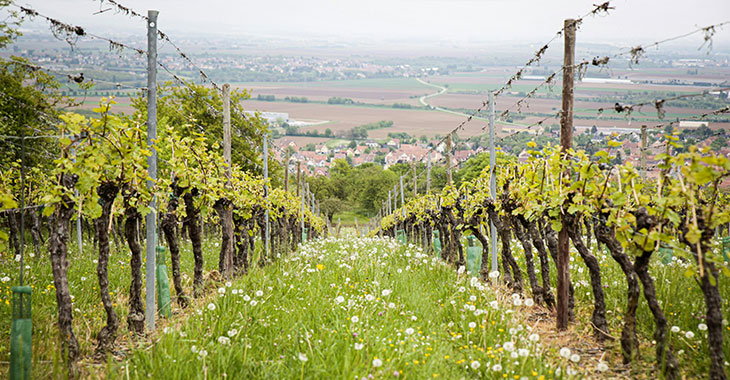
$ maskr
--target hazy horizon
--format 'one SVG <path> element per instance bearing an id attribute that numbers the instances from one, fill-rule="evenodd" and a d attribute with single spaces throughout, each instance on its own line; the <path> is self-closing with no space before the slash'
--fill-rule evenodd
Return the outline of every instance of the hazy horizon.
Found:
<path id="1" fill-rule="evenodd" d="M 563 19 L 580 17 L 592 9 L 596 0 L 562 0 L 547 2 L 527 0 L 372 0 L 368 3 L 345 0 L 311 0 L 306 2 L 287 0 L 270 0 L 265 2 L 245 3 L 216 0 L 201 2 L 186 0 L 127 0 L 120 3 L 144 14 L 150 9 L 160 10 L 159 27 L 173 38 L 215 36 L 230 38 L 251 36 L 270 37 L 303 42 L 310 40 L 372 44 L 381 41 L 389 41 L 404 45 L 422 43 L 429 40 L 444 44 L 467 45 L 482 42 L 493 44 L 515 43 L 540 45 L 546 42 L 562 27 Z M 588 16 L 580 27 L 578 43 L 608 43 L 615 46 L 635 46 L 685 33 L 701 27 L 730 20 L 730 2 L 723 0 L 704 0 L 696 2 L 647 0 L 632 2 L 622 0 L 611 2 L 610 15 Z M 101 9 L 111 8 L 111 4 L 87 0 L 39 0 L 19 2 L 40 12 L 68 23 L 81 25 L 94 33 L 136 34 L 145 27 L 139 19 L 118 14 L 114 9 L 95 15 Z M 714 50 L 727 51 L 730 40 L 730 24 L 717 30 L 713 40 Z M 703 41 L 702 32 L 680 40 L 679 44 L 699 47 Z M 37 30 L 48 26 L 41 18 L 23 25 L 27 30 Z"/>

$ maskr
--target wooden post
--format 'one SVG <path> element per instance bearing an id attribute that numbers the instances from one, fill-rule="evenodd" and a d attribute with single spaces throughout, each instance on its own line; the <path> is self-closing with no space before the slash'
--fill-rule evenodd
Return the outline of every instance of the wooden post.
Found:
<path id="1" fill-rule="evenodd" d="M 226 170 L 227 175 L 230 177 L 232 172 L 231 169 L 231 130 L 230 107 L 230 85 L 226 82 L 222 88 L 223 128 L 223 146 L 224 160 L 228 166 Z"/>
<path id="2" fill-rule="evenodd" d="M 224 202 L 221 212 L 221 229 L 222 241 L 219 259 L 219 271 L 224 278 L 229 279 L 233 278 L 233 250 L 234 248 L 233 243 L 234 239 L 233 234 L 232 205 L 228 202 Z M 227 165 L 226 172 L 227 179 L 226 186 L 230 186 L 230 181 L 232 176 L 231 145 L 231 130 L 230 107 L 230 85 L 226 82 L 222 88 L 223 128 L 223 151 L 224 159 Z"/>
<path id="3" fill-rule="evenodd" d="M 412 164 L 413 178 L 413 191 L 414 197 L 417 197 L 418 193 L 417 184 L 416 168 L 415 164 L 416 163 Z"/>
<path id="4" fill-rule="evenodd" d="M 267 182 L 268 178 L 268 136 L 265 134 L 263 137 L 263 152 L 264 156 L 263 161 L 264 189 L 264 197 L 268 198 L 269 194 Z M 263 255 L 264 261 L 270 259 L 269 253 L 270 243 L 270 216 L 268 206 L 265 211 L 265 234 L 264 251 Z"/>
<path id="5" fill-rule="evenodd" d="M 446 149 L 445 154 L 446 152 L 447 172 L 447 185 L 452 185 L 451 159 L 452 141 L 451 134 L 449 134 L 446 138 Z"/>
<path id="6" fill-rule="evenodd" d="M 300 226 L 302 234 L 302 239 L 303 237 L 303 233 L 305 226 L 304 220 L 305 208 L 305 203 L 304 186 L 303 182 L 305 181 L 304 176 L 300 176 L 301 170 L 300 172 L 299 162 L 298 165 L 298 181 L 297 194 L 299 197 L 299 190 L 301 186 L 301 215 Z"/>
<path id="7" fill-rule="evenodd" d="M 297 189 L 296 194 L 298 198 L 300 194 L 301 176 L 301 161 L 297 161 Z"/>
<path id="8" fill-rule="evenodd" d="M 426 186 L 426 190 L 427 194 L 429 194 L 431 190 L 431 151 L 429 151 L 427 157 L 427 173 Z"/>
<path id="9" fill-rule="evenodd" d="M 388 214 L 391 214 L 393 209 L 392 206 L 392 195 L 391 197 L 392 191 L 389 190 L 388 195 Z"/>
<path id="10" fill-rule="evenodd" d="M 401 176 L 400 179 L 400 190 L 401 200 L 402 216 L 405 217 L 406 211 L 405 212 L 404 191 L 404 186 L 403 177 L 405 176 Z"/>
<path id="11" fill-rule="evenodd" d="M 285 192 L 288 192 L 289 178 L 289 162 L 288 158 L 286 158 L 284 164 L 284 188 Z"/>
<path id="12" fill-rule="evenodd" d="M 490 91 L 488 96 L 489 106 L 489 125 L 490 129 L 489 134 L 490 162 L 490 194 L 492 201 L 496 202 L 496 159 L 495 136 L 495 114 L 494 93 Z M 498 272 L 497 235 L 496 227 L 490 218 L 490 245 L 491 267 L 491 272 Z M 496 284 L 496 278 L 494 282 Z"/>
<path id="13" fill-rule="evenodd" d="M 574 19 L 565 19 L 564 24 L 564 55 L 562 101 L 561 126 L 560 142 L 563 154 L 567 156 L 568 150 L 572 147 L 573 125 L 574 66 L 576 24 Z M 570 252 L 569 247 L 569 236 L 564 224 L 558 235 L 557 280 L 557 314 L 556 323 L 558 331 L 567 329 L 569 318 L 569 286 L 570 282 L 569 269 Z M 570 174 L 567 169 L 563 174 L 567 183 L 570 179 Z"/>
<path id="14" fill-rule="evenodd" d="M 641 129 L 641 163 L 640 161 L 641 169 L 641 176 L 642 180 L 646 181 L 647 170 L 647 166 L 646 162 L 647 158 L 646 152 L 647 146 L 647 126 L 642 124 Z"/>

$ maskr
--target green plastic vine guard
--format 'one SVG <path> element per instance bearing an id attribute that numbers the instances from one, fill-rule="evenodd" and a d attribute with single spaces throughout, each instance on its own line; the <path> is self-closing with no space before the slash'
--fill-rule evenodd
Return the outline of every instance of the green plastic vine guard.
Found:
<path id="1" fill-rule="evenodd" d="M 433 242 L 434 252 L 439 256 L 442 250 L 439 231 L 435 230 L 434 232 L 433 230 Z"/>
<path id="2" fill-rule="evenodd" d="M 304 226 L 302 233 L 302 241 L 305 242 L 307 241 L 308 236 L 307 231 L 308 233 L 308 229 L 305 227 Z"/>
<path id="3" fill-rule="evenodd" d="M 401 229 L 397 230 L 397 238 L 399 243 L 403 245 L 407 244 L 406 243 L 406 240 L 405 231 Z"/>
<path id="4" fill-rule="evenodd" d="M 30 286 L 18 286 L 12 287 L 13 299 L 13 311 L 10 337 L 11 339 L 10 380 L 22 380 L 31 379 L 32 353 L 32 330 L 31 307 L 31 298 L 32 290 Z"/>
<path id="5" fill-rule="evenodd" d="M 481 254 L 481 248 L 475 245 L 475 236 L 468 236 L 467 239 L 468 243 L 467 250 L 467 270 L 471 276 L 479 276 L 479 272 L 481 268 L 481 263 L 482 259 Z"/>
<path id="6" fill-rule="evenodd" d="M 725 237 L 723 238 L 722 239 L 722 248 L 724 259 L 726 262 L 730 262 L 730 237 Z"/>
<path id="7" fill-rule="evenodd" d="M 665 265 L 670 264 L 673 260 L 673 248 L 661 247 L 659 249 L 659 258 L 661 261 L 663 265 Z"/>
<path id="8" fill-rule="evenodd" d="M 156 267 L 158 312 L 161 315 L 169 318 L 171 315 L 171 310 L 170 293 L 169 280 L 167 274 L 167 268 L 165 258 L 165 247 L 161 246 L 156 246 Z"/>

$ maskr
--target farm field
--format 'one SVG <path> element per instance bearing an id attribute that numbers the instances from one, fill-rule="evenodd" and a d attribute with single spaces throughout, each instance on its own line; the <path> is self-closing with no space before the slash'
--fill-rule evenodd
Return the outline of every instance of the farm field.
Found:
<path id="1" fill-rule="evenodd" d="M 244 102 L 244 108 L 250 110 L 289 113 L 291 119 L 320 121 L 321 125 L 302 127 L 301 132 L 329 129 L 336 133 L 346 131 L 357 126 L 381 120 L 392 120 L 394 124 L 392 128 L 369 131 L 369 137 L 383 138 L 392 132 L 405 132 L 415 136 L 425 135 L 430 137 L 447 132 L 463 121 L 466 116 L 425 109 L 418 98 L 425 95 L 437 93 L 437 89 L 420 82 L 415 78 L 372 79 L 310 82 L 262 82 L 236 83 L 233 87 L 251 89 L 252 99 Z M 647 92 L 653 97 L 666 97 L 670 94 L 688 94 L 706 91 L 708 87 L 676 85 L 603 83 L 577 83 L 575 109 L 577 127 L 620 128 L 639 128 L 642 123 L 661 124 L 652 106 L 646 106 L 627 117 L 615 113 L 612 109 L 621 96 Z M 513 69 L 492 67 L 478 72 L 456 73 L 421 78 L 424 82 L 447 87 L 445 94 L 430 97 L 425 101 L 436 107 L 466 110 L 476 109 L 485 101 L 488 90 L 499 88 Z M 525 114 L 523 119 L 514 120 L 513 124 L 498 122 L 498 126 L 509 132 L 534 124 L 560 109 L 560 85 L 558 81 L 553 87 L 543 86 L 537 92 L 542 98 L 528 99 L 521 110 Z M 719 85 L 729 75 L 721 68 L 702 69 L 701 75 L 680 75 L 684 70 L 674 69 L 616 70 L 611 73 L 618 77 L 626 77 L 636 80 L 655 80 L 680 79 L 690 81 L 705 81 Z M 507 107 L 513 115 L 519 112 L 515 103 L 541 82 L 534 80 L 519 80 L 504 95 L 497 98 L 495 103 L 498 114 Z M 668 107 L 664 120 L 689 119 L 715 110 L 701 107 Z M 470 136 L 481 134 L 484 121 L 476 120 L 468 123 L 459 135 Z M 332 97 L 348 98 L 363 105 L 325 104 Z M 118 98 L 117 110 L 128 113 L 133 112 L 128 98 Z M 730 129 L 730 118 L 709 123 L 712 129 Z M 99 97 L 88 96 L 80 108 L 90 110 L 98 104 Z M 296 103 L 284 101 L 285 97 L 306 97 L 310 103 Z M 580 100 L 587 97 L 611 97 L 616 99 L 602 102 Z M 258 95 L 275 95 L 275 102 L 255 100 Z M 414 109 L 395 109 L 391 107 L 394 103 L 409 104 Z M 602 117 L 597 116 L 599 107 L 606 109 Z M 292 137 L 298 143 L 306 141 L 300 137 Z M 546 126 L 559 121 L 555 119 L 546 121 Z M 544 98 L 551 93 L 555 99 Z"/>
<path id="2" fill-rule="evenodd" d="M 389 132 L 405 132 L 415 136 L 445 134 L 464 120 L 462 116 L 445 113 L 433 110 L 415 109 L 401 109 L 366 107 L 359 106 L 276 102 L 246 101 L 244 107 L 251 110 L 279 112 L 288 112 L 290 119 L 310 119 L 328 121 L 326 125 L 302 127 L 301 131 L 316 130 L 323 132 L 325 128 L 330 128 L 335 134 L 339 131 L 345 131 L 357 126 L 382 120 L 392 120 L 394 123 L 393 127 L 368 131 L 368 136 L 375 138 L 385 138 Z M 463 136 L 477 135 L 482 133 L 480 128 L 485 124 L 481 121 L 473 120 L 464 131 Z"/>

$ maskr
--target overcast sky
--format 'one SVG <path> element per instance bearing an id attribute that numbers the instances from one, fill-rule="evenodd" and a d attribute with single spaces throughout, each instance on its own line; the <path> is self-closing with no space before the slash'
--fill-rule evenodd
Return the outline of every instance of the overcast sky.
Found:
<path id="1" fill-rule="evenodd" d="M 173 35 L 202 32 L 221 35 L 254 34 L 301 38 L 306 36 L 347 39 L 445 39 L 457 41 L 511 41 L 543 43 L 562 27 L 563 19 L 580 16 L 588 12 L 598 0 L 259 0 L 118 0 L 122 4 L 144 13 L 149 9 L 160 10 L 159 28 Z M 616 0 L 610 2 L 615 8 L 608 16 L 588 17 L 579 33 L 578 42 L 610 42 L 624 46 L 650 42 L 689 31 L 695 28 L 730 20 L 730 0 Z M 15 0 L 18 4 L 31 6 L 40 12 L 64 21 L 85 26 L 92 32 L 133 32 L 145 26 L 139 21 L 111 12 L 94 15 L 101 8 L 98 0 Z M 714 42 L 726 47 L 730 41 L 730 24 L 717 32 Z M 701 42 L 702 37 L 698 34 L 686 42 Z"/>

